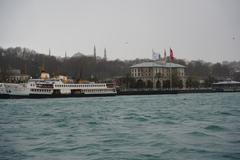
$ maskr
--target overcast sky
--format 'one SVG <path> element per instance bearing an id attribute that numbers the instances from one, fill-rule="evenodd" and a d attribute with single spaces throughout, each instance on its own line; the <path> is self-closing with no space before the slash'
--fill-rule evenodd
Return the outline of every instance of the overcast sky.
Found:
<path id="1" fill-rule="evenodd" d="M 172 48 L 176 57 L 191 60 L 196 60 L 200 59 L 213 62 L 221 62 L 224 60 L 240 60 L 240 0 L 0 0 L 0 46 L 4 48 L 20 46 L 30 48 L 42 53 L 48 54 L 49 47 L 53 55 L 60 56 L 64 56 L 65 52 L 70 56 L 77 52 L 88 54 L 93 54 L 93 48 L 95 43 L 98 56 L 103 56 L 105 46 L 107 50 L 107 55 L 109 59 L 120 59 L 151 58 L 152 54 L 152 49 L 157 52 L 163 53 L 164 47 L 169 53 L 169 48 Z"/>

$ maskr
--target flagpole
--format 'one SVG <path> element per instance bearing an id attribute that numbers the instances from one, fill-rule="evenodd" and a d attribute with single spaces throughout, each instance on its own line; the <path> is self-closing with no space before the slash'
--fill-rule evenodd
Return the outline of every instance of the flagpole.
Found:
<path id="1" fill-rule="evenodd" d="M 170 61 L 170 90 L 172 90 L 172 64 L 171 66 L 172 63 Z"/>
<path id="2" fill-rule="evenodd" d="M 170 58 L 169 56 L 170 60 L 170 90 L 172 90 L 172 66 L 173 56 L 173 52 L 171 48 L 170 49 Z"/>

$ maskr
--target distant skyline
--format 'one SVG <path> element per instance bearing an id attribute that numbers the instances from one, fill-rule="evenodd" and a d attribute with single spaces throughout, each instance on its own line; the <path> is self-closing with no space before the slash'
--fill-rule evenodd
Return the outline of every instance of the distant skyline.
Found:
<path id="1" fill-rule="evenodd" d="M 93 56 L 94 44 L 96 47 L 96 52 L 97 56 L 104 57 L 104 47 L 107 51 L 107 58 L 111 60 L 115 59 L 128 60 L 139 58 L 152 58 L 152 49 L 157 52 L 160 52 L 162 56 L 165 48 L 169 56 L 169 47 L 173 49 L 176 58 L 191 60 L 202 60 L 212 62 L 216 62 L 240 60 L 240 0 L 0 0 L 0 46 L 4 48 L 19 46 L 29 48 L 41 53 L 48 54 L 50 47 L 51 51 L 51 55 L 64 57 L 66 52 L 69 57 L 78 52 Z"/>

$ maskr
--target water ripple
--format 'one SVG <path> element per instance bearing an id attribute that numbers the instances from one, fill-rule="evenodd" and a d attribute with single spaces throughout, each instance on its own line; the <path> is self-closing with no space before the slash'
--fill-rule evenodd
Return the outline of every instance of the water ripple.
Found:
<path id="1" fill-rule="evenodd" d="M 122 159 L 128 160 L 163 159 L 175 160 L 186 159 L 217 159 L 221 160 L 232 159 L 240 159 L 240 129 L 239 125 L 240 121 L 239 115 L 240 111 L 240 97 L 239 93 L 218 93 L 214 94 L 190 94 L 168 95 L 136 96 L 103 97 L 95 98 L 79 98 L 32 100 L 23 99 L 15 100 L 0 100 L 0 159 L 58 159 L 63 160 L 67 159 L 71 160 L 76 159 L 103 160 Z"/>

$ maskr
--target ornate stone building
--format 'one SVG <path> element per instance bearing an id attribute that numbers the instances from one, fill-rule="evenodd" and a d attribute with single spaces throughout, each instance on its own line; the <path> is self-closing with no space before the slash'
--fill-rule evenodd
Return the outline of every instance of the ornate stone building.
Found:
<path id="1" fill-rule="evenodd" d="M 171 77 L 170 73 L 172 73 L 172 80 L 174 80 L 173 77 L 177 77 L 180 82 L 181 83 L 183 88 L 185 88 L 185 66 L 179 64 L 171 63 L 151 62 L 145 62 L 143 63 L 137 64 L 130 67 L 130 69 L 131 77 L 132 77 L 137 81 L 141 81 L 145 83 L 145 86 L 149 86 L 149 84 L 152 85 L 152 88 L 162 88 L 164 87 L 164 83 L 168 82 L 169 83 L 171 79 Z"/>

